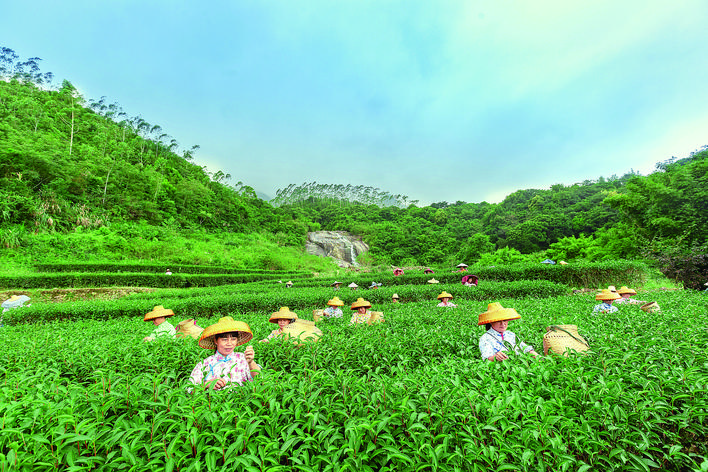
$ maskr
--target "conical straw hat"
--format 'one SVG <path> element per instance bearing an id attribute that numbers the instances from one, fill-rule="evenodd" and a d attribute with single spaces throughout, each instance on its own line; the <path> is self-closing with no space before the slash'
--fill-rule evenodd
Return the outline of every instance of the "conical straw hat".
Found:
<path id="1" fill-rule="evenodd" d="M 400 299 L 399 295 L 396 293 L 395 292 L 392 296 L 392 299 Z"/>
<path id="2" fill-rule="evenodd" d="M 595 300 L 604 300 L 602 301 L 620 299 L 621 297 L 620 295 L 607 289 L 603 289 L 602 291 L 597 294 L 596 293 Z"/>
<path id="3" fill-rule="evenodd" d="M 343 306 L 344 304 L 345 303 L 336 296 L 327 302 L 327 305 L 332 306 Z"/>
<path id="4" fill-rule="evenodd" d="M 277 323 L 278 319 L 283 319 L 294 320 L 298 319 L 297 313 L 290 311 L 288 307 L 281 307 L 279 311 L 272 313 L 271 318 L 270 316 L 269 322 L 273 323 Z"/>
<path id="5" fill-rule="evenodd" d="M 166 309 L 161 305 L 159 305 L 154 307 L 152 311 L 144 315 L 144 321 L 149 321 L 161 317 L 169 317 L 174 316 L 174 312 L 170 309 Z"/>
<path id="6" fill-rule="evenodd" d="M 488 303 L 488 310 L 480 315 L 479 314 L 478 325 L 484 325 L 498 321 L 519 319 L 521 318 L 517 311 L 512 308 L 505 308 L 498 302 Z"/>
<path id="7" fill-rule="evenodd" d="M 238 336 L 237 346 L 246 343 L 252 339 L 253 335 L 249 327 L 246 323 L 239 321 L 235 321 L 231 316 L 219 318 L 219 322 L 208 327 L 203 331 L 199 341 L 199 346 L 206 349 L 216 349 L 215 339 L 215 335 L 223 333 L 235 332 Z"/>
<path id="8" fill-rule="evenodd" d="M 358 285 L 355 283 L 353 282 L 348 285 L 349 288 L 358 288 Z"/>
<path id="9" fill-rule="evenodd" d="M 448 298 L 452 299 L 453 297 L 452 295 L 445 291 L 442 292 L 442 293 L 437 296 L 438 301 L 439 300 L 443 298 Z"/>
<path id="10" fill-rule="evenodd" d="M 333 287 L 337 285 L 341 285 L 342 283 L 343 282 L 335 281 L 329 286 L 332 286 Z"/>
<path id="11" fill-rule="evenodd" d="M 623 286 L 616 292 L 621 295 L 624 294 L 628 294 L 635 295 L 638 293 L 633 289 L 627 287 L 627 286 Z"/>
<path id="12" fill-rule="evenodd" d="M 426 282 L 429 284 L 437 284 L 440 282 L 434 278 L 431 279 Z"/>
<path id="13" fill-rule="evenodd" d="M 371 303 L 367 301 L 360 297 L 356 301 L 352 303 L 351 308 L 353 310 L 355 310 L 361 307 L 371 308 Z"/>

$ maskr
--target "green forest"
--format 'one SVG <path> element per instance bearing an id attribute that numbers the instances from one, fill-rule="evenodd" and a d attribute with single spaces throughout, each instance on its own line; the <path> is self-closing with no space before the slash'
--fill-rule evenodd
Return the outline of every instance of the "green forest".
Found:
<path id="1" fill-rule="evenodd" d="M 708 236 L 708 145 L 684 158 L 673 157 L 657 164 L 653 174 L 600 177 L 571 185 L 555 185 L 548 189 L 523 189 L 510 194 L 500 203 L 437 202 L 424 207 L 411 197 L 369 187 L 310 182 L 281 189 L 270 203 L 259 199 L 252 187 L 221 171 L 210 173 L 194 161 L 199 145 L 182 145 L 158 124 L 127 114 L 117 102 L 83 97 L 68 79 L 55 84 L 53 74 L 40 70 L 40 58 L 21 59 L 14 51 L 0 47 L 0 232 L 1 261 L 7 266 L 62 260 L 145 260 L 166 262 L 223 264 L 241 268 L 335 270 L 336 266 L 328 260 L 302 254 L 308 230 L 344 230 L 361 236 L 371 249 L 360 262 L 375 266 L 408 266 L 541 261 L 546 258 L 571 262 L 625 259 L 647 259 L 689 287 L 699 288 L 708 274 L 707 248 Z"/>

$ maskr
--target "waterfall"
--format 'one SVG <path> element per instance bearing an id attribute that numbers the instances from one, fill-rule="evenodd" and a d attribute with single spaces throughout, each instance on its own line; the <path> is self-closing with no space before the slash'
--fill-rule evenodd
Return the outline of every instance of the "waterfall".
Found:
<path id="1" fill-rule="evenodd" d="M 360 266 L 356 261 L 356 255 L 354 246 L 350 240 L 339 233 L 335 232 L 336 238 L 343 242 L 344 247 L 349 249 L 350 258 L 352 266 Z"/>

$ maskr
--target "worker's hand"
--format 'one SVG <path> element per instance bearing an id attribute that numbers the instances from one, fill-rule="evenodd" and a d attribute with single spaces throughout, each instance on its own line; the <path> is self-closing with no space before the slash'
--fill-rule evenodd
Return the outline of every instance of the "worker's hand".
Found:
<path id="1" fill-rule="evenodd" d="M 213 386 L 214 390 L 219 390 L 223 388 L 226 384 L 227 383 L 225 379 L 221 378 L 217 379 Z"/>
<path id="2" fill-rule="evenodd" d="M 255 355 L 255 354 L 254 350 L 252 346 L 248 346 L 245 350 L 244 354 L 246 359 L 246 360 L 249 364 L 254 361 Z"/>
<path id="3" fill-rule="evenodd" d="M 508 358 L 508 356 L 502 351 L 498 351 L 500 352 L 496 352 L 495 355 L 490 357 L 489 360 L 495 361 L 500 361 L 507 360 Z"/>

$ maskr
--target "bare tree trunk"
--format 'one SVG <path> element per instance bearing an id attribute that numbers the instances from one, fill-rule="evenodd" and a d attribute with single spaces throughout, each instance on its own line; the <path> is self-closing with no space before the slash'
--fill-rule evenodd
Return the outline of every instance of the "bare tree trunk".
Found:
<path id="1" fill-rule="evenodd" d="M 71 156 L 72 152 L 73 143 L 74 125 L 74 115 L 73 104 L 72 102 L 71 121 L 71 126 L 70 141 L 69 156 Z"/>
<path id="2" fill-rule="evenodd" d="M 105 206 L 105 201 L 107 189 L 107 185 L 110 174 L 113 166 L 112 165 L 107 174 L 107 176 L 105 181 L 104 188 L 102 202 L 102 206 Z"/>

